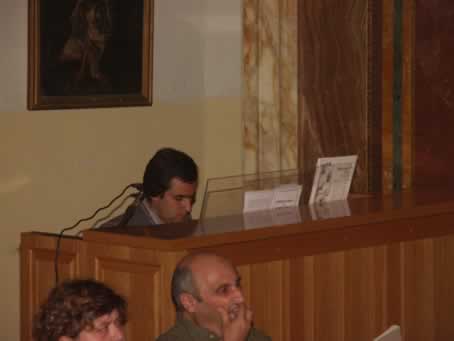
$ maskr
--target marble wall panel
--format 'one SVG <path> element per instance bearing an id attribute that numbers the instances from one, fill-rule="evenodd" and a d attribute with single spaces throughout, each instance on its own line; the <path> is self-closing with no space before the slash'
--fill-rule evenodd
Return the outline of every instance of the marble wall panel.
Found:
<path id="1" fill-rule="evenodd" d="M 387 193 L 412 187 L 413 181 L 414 157 L 414 67 L 414 30 L 415 0 L 390 0 L 382 3 L 382 75 L 382 113 L 382 192 Z"/>
<path id="2" fill-rule="evenodd" d="M 394 61 L 394 4 L 394 0 L 384 1 L 382 6 L 383 16 L 382 45 L 382 84 L 384 85 L 382 91 L 382 124 L 383 128 L 382 135 L 382 157 L 383 191 L 388 193 L 393 191 L 393 101 Z"/>
<path id="3" fill-rule="evenodd" d="M 297 136 L 298 123 L 297 106 L 297 0 L 244 0 L 243 25 L 244 30 L 243 39 L 243 119 L 244 173 L 257 173 L 297 168 Z"/>
<path id="4" fill-rule="evenodd" d="M 403 31 L 402 48 L 403 52 L 402 59 L 402 95 L 403 99 L 402 104 L 402 154 L 403 174 L 402 185 L 403 189 L 410 188 L 413 184 L 414 156 L 414 89 L 414 43 L 415 7 L 415 0 L 403 0 Z"/>
<path id="5" fill-rule="evenodd" d="M 414 183 L 419 184 L 429 184 L 446 183 L 450 181 L 454 164 L 454 144 L 451 140 L 454 129 L 454 65 L 452 61 L 454 57 L 454 46 L 453 42 L 454 30 L 454 2 L 450 0 L 416 0 L 415 21 L 415 99 L 414 107 L 415 113 L 415 158 Z"/>
<path id="6" fill-rule="evenodd" d="M 369 130 L 368 102 L 369 22 L 370 18 L 367 0 L 305 0 L 299 2 L 299 88 L 300 110 L 300 165 L 310 174 L 318 157 L 358 154 L 359 159 L 353 185 L 357 191 L 368 191 Z"/>
<path id="7" fill-rule="evenodd" d="M 253 173 L 300 167 L 309 175 L 317 157 L 356 153 L 360 155 L 355 186 L 357 191 L 381 190 L 385 193 L 412 186 L 414 167 L 414 80 L 415 0 L 350 0 L 346 1 L 336 0 L 245 0 L 243 18 L 244 40 L 243 77 L 243 117 L 244 173 Z"/>

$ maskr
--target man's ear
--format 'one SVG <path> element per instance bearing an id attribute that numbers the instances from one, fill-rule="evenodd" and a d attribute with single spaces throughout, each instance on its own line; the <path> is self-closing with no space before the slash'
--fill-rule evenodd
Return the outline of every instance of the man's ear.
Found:
<path id="1" fill-rule="evenodd" d="M 180 294 L 180 301 L 183 306 L 185 310 L 185 311 L 190 312 L 190 313 L 195 312 L 198 301 L 195 297 L 188 293 L 184 293 Z"/>

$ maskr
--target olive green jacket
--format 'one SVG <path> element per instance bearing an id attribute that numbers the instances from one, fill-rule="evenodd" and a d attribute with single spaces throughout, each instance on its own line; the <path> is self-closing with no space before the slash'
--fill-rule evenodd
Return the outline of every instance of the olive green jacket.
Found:
<path id="1" fill-rule="evenodd" d="M 216 335 L 210 331 L 206 329 L 200 327 L 195 324 L 191 321 L 187 319 L 179 319 L 173 327 L 163 334 L 157 338 L 157 341 L 220 341 L 221 339 Z M 248 336 L 247 341 L 271 341 L 271 338 L 265 335 L 256 329 L 252 327 Z"/>

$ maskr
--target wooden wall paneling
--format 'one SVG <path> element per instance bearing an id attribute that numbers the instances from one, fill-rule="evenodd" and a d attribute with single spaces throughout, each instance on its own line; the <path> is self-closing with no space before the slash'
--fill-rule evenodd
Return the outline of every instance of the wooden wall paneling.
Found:
<path id="1" fill-rule="evenodd" d="M 268 285 L 267 280 L 269 279 L 266 273 L 261 273 L 260 269 L 266 270 L 266 263 L 258 263 L 260 264 L 250 265 L 250 275 L 249 284 L 250 288 L 249 293 L 251 307 L 254 312 L 254 322 L 258 328 L 265 325 L 269 308 L 266 301 L 262 298 L 267 297 L 269 294 L 267 286 Z M 278 334 L 279 330 L 278 332 L 274 328 L 272 331 L 268 330 L 266 331 L 269 335 Z"/>
<path id="2" fill-rule="evenodd" d="M 380 334 L 391 325 L 387 320 L 387 311 L 386 313 L 387 306 L 386 302 L 388 291 L 387 278 L 388 276 L 387 269 L 388 250 L 386 246 L 378 246 L 371 250 L 372 263 L 373 267 L 370 271 L 371 273 L 370 294 L 370 299 L 369 303 L 373 302 L 373 306 L 368 307 L 373 310 L 373 321 L 370 327 L 371 335 L 374 337 Z"/>
<path id="3" fill-rule="evenodd" d="M 290 276 L 291 272 L 290 267 L 290 261 L 288 261 L 257 264 L 253 265 L 242 265 L 237 268 L 242 279 L 242 288 L 247 301 L 254 311 L 254 322 L 255 326 L 264 330 L 263 325 L 276 325 L 272 332 L 275 340 L 292 341 L 290 329 L 292 325 L 291 318 L 295 319 L 296 316 L 291 314 L 290 310 L 294 305 L 290 303 L 297 298 L 290 292 L 291 282 Z M 271 334 L 267 327 L 266 333 Z M 274 299 L 267 300 L 274 295 Z M 276 302 L 277 298 L 281 301 Z M 267 298 L 265 301 L 263 297 Z"/>
<path id="4" fill-rule="evenodd" d="M 273 261 L 275 262 L 260 263 L 251 265 L 250 274 L 250 284 L 253 289 L 250 292 L 251 305 L 254 312 L 254 322 L 258 327 L 267 326 L 266 333 L 271 336 L 273 340 L 287 340 L 285 329 L 288 326 L 283 317 L 288 317 L 289 314 L 284 311 L 289 308 L 290 303 L 287 294 L 285 290 L 288 286 L 288 270 L 287 261 Z"/>
<path id="5" fill-rule="evenodd" d="M 289 259 L 283 264 L 276 265 L 276 261 L 248 266 L 241 266 L 240 271 L 243 277 L 244 288 L 255 311 L 255 324 L 268 326 L 267 330 L 276 340 L 330 340 L 336 335 L 335 340 L 371 339 L 391 325 L 388 312 L 387 290 L 391 290 L 400 297 L 399 281 L 389 280 L 393 284 L 389 286 L 387 272 L 397 270 L 395 276 L 400 277 L 400 270 L 399 257 L 392 259 L 392 267 L 388 266 L 387 247 L 380 246 L 371 248 Z M 393 323 L 400 322 L 399 309 L 397 309 L 397 320 Z M 390 303 L 391 309 L 395 309 L 399 304 Z M 284 281 L 276 286 L 272 283 L 278 280 Z M 268 302 L 264 301 L 262 297 L 268 297 Z M 274 326 L 270 333 L 270 325 Z M 273 301 L 280 298 L 278 303 Z M 288 313 L 288 320 L 284 317 Z"/>
<path id="6" fill-rule="evenodd" d="M 403 244 L 402 249 L 404 266 L 403 269 L 403 289 L 402 293 L 403 305 L 403 323 L 405 327 L 404 340 L 420 341 L 435 340 L 434 327 L 436 323 L 435 319 L 434 292 L 435 271 L 434 267 L 435 261 L 433 240 L 422 240 Z"/>
<path id="7" fill-rule="evenodd" d="M 454 340 L 454 325 L 453 321 L 454 307 L 454 274 L 452 262 L 454 258 L 454 237 L 444 237 L 435 240 L 435 317 L 436 324 L 435 329 L 435 340 Z"/>
<path id="8" fill-rule="evenodd" d="M 21 283 L 30 283 L 29 287 L 21 286 L 21 301 L 27 303 L 22 305 L 21 314 L 21 340 L 31 340 L 31 329 L 26 327 L 31 325 L 33 317 L 37 312 L 41 303 L 45 300 L 55 283 L 55 257 L 56 237 L 50 238 L 47 236 L 37 236 L 30 233 L 24 233 L 22 236 L 20 249 L 21 255 Z M 59 281 L 78 277 L 80 269 L 80 258 L 78 252 L 78 244 L 79 240 L 65 238 L 61 240 L 58 262 L 59 266 Z"/>
<path id="9" fill-rule="evenodd" d="M 345 274 L 344 270 L 345 262 L 343 251 L 324 255 L 316 256 L 314 262 L 314 323 L 315 339 L 320 341 L 337 340 L 344 340 L 345 328 L 345 320 L 346 318 L 344 309 L 345 303 Z"/>
<path id="10" fill-rule="evenodd" d="M 344 313 L 346 317 L 345 322 L 345 340 L 372 340 L 376 335 L 377 328 L 376 324 L 380 317 L 379 303 L 384 294 L 383 286 L 379 278 L 376 277 L 376 270 L 382 260 L 376 257 L 375 248 L 367 248 L 350 251 L 345 254 L 345 289 L 344 293 L 345 297 Z"/>
<path id="11" fill-rule="evenodd" d="M 254 313 L 254 323 L 257 328 L 263 330 L 264 321 L 265 321 L 267 312 L 265 303 L 262 297 L 267 297 L 263 295 L 265 295 L 266 289 L 264 288 L 264 284 L 267 279 L 267 276 L 257 276 L 252 264 L 244 265 L 236 266 L 239 272 L 242 279 L 241 283 L 247 304 L 250 306 Z"/>
<path id="12" fill-rule="evenodd" d="M 383 281 L 384 279 L 385 290 L 386 294 L 384 298 L 383 321 L 381 332 L 385 331 L 391 325 L 396 324 L 403 327 L 402 314 L 403 308 L 402 295 L 401 295 L 404 289 L 403 284 L 403 274 L 402 251 L 401 253 L 403 243 L 394 243 L 384 247 L 385 249 L 385 271 Z"/>
<path id="13" fill-rule="evenodd" d="M 127 338 L 133 340 L 153 340 L 172 325 L 175 319 L 175 313 L 170 294 L 170 279 L 177 261 L 181 256 L 172 254 L 163 262 L 164 255 L 155 250 L 134 248 L 130 247 L 91 243 L 87 245 L 87 262 L 93 277 L 109 285 L 128 299 L 128 311 L 130 315 L 130 321 L 127 326 Z M 143 316 L 146 316 L 149 323 L 145 323 Z"/>
<path id="14" fill-rule="evenodd" d="M 161 277 L 161 281 L 159 284 L 162 295 L 159 299 L 161 306 L 159 308 L 160 318 L 160 322 L 159 329 L 161 332 L 166 331 L 169 327 L 173 325 L 175 321 L 176 315 L 174 306 L 171 300 L 171 279 L 176 266 L 179 260 L 183 258 L 187 253 L 186 251 L 177 251 L 173 252 L 159 252 L 158 256 L 160 260 L 161 267 L 160 272 Z"/>
<path id="15" fill-rule="evenodd" d="M 315 315 L 312 313 L 315 309 L 315 257 L 311 256 L 303 257 L 292 262 L 293 269 L 292 276 L 292 289 L 291 293 L 297 298 L 297 302 L 303 302 L 303 304 L 296 304 L 292 305 L 291 313 L 293 317 L 292 320 L 292 334 L 293 340 L 315 340 Z M 295 317 L 298 316 L 303 316 L 301 322 L 304 328 L 297 328 L 298 322 Z M 301 271 L 297 270 L 299 266 L 301 266 Z"/>
<path id="16" fill-rule="evenodd" d="M 292 287 L 291 278 L 291 272 L 293 269 L 291 259 L 287 259 L 283 261 L 282 276 L 282 295 L 281 300 L 284 304 L 282 304 L 281 325 L 282 323 L 282 340 L 286 340 L 290 341 L 295 339 L 292 339 L 291 330 L 291 304 L 285 304 L 286 302 L 290 302 L 294 300 L 294 298 L 291 294 L 290 288 Z M 298 315 L 299 319 L 298 323 L 301 324 L 301 316 Z"/>
<path id="17" fill-rule="evenodd" d="M 237 266 L 237 269 L 241 278 L 241 284 L 243 291 L 247 304 L 251 305 L 251 291 L 252 293 L 251 284 L 251 269 L 250 265 L 239 265 L 241 266 Z"/>
<path id="18" fill-rule="evenodd" d="M 164 296 L 159 289 L 160 276 L 159 271 L 159 267 L 151 264 L 146 264 L 123 260 L 101 257 L 97 257 L 95 261 L 96 267 L 96 279 L 109 284 L 114 290 L 127 296 L 129 308 L 129 322 L 126 326 L 126 331 L 129 339 L 133 340 L 142 339 L 147 336 L 157 337 L 159 334 L 159 300 L 161 295 Z M 149 316 L 149 323 L 144 323 L 142 316 Z"/>
<path id="19" fill-rule="evenodd" d="M 301 258 L 291 261 L 292 269 L 290 277 L 290 311 L 292 323 L 291 336 L 290 340 L 354 340 L 371 339 L 386 329 L 390 325 L 385 321 L 386 315 L 386 260 L 386 247 L 374 247 L 345 252 L 340 252 Z"/>
<path id="20" fill-rule="evenodd" d="M 451 340 L 454 333 L 452 321 L 454 277 L 452 266 L 454 258 L 453 216 L 454 204 L 452 192 L 447 190 L 421 190 L 395 194 L 390 197 L 362 198 L 357 200 L 370 202 L 358 205 L 351 201 L 352 216 L 318 221 L 307 220 L 299 224 L 232 232 L 223 234 L 191 237 L 179 240 L 161 240 L 151 237 L 147 228 L 141 236 L 137 230 L 106 233 L 98 231 L 86 231 L 83 240 L 65 238 L 62 244 L 63 254 L 75 255 L 61 258 L 64 264 L 63 276 L 95 277 L 106 282 L 128 298 L 131 305 L 131 325 L 127 328 L 130 339 L 152 339 L 174 323 L 175 313 L 170 297 L 170 279 L 177 261 L 188 251 L 215 251 L 232 259 L 239 267 L 246 298 L 254 310 L 256 326 L 272 336 L 274 341 L 313 340 L 370 340 L 392 324 L 401 324 L 405 340 Z M 23 341 L 30 341 L 31 317 L 37 306 L 33 298 L 47 295 L 45 288 L 53 287 L 52 258 L 56 236 L 34 233 L 21 235 L 21 322 Z M 357 211 L 361 207 L 370 209 Z"/>

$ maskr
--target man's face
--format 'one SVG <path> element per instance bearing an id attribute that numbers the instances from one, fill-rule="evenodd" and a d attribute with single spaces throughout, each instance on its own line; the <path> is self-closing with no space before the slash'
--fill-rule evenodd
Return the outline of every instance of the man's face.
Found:
<path id="1" fill-rule="evenodd" d="M 234 267 L 226 260 L 220 257 L 210 256 L 198 261 L 195 261 L 191 267 L 195 284 L 199 291 L 201 301 L 196 303 L 193 314 L 196 321 L 203 326 L 205 324 L 214 324 L 221 319 L 219 311 L 221 309 L 225 311 L 231 320 L 237 319 L 240 305 L 244 304 L 244 298 L 240 283 L 240 278 Z"/>
<path id="2" fill-rule="evenodd" d="M 74 341 L 124 341 L 126 340 L 124 332 L 123 326 L 120 321 L 118 312 L 115 310 L 109 314 L 102 315 L 93 321 L 93 326 L 87 328 L 80 332 L 79 336 Z"/>
<path id="3" fill-rule="evenodd" d="M 161 220 L 165 223 L 173 223 L 186 221 L 190 216 L 195 199 L 197 187 L 197 183 L 187 183 L 177 178 L 173 178 L 170 183 L 170 187 L 162 196 L 152 197 L 151 202 L 152 209 L 157 213 Z"/>

